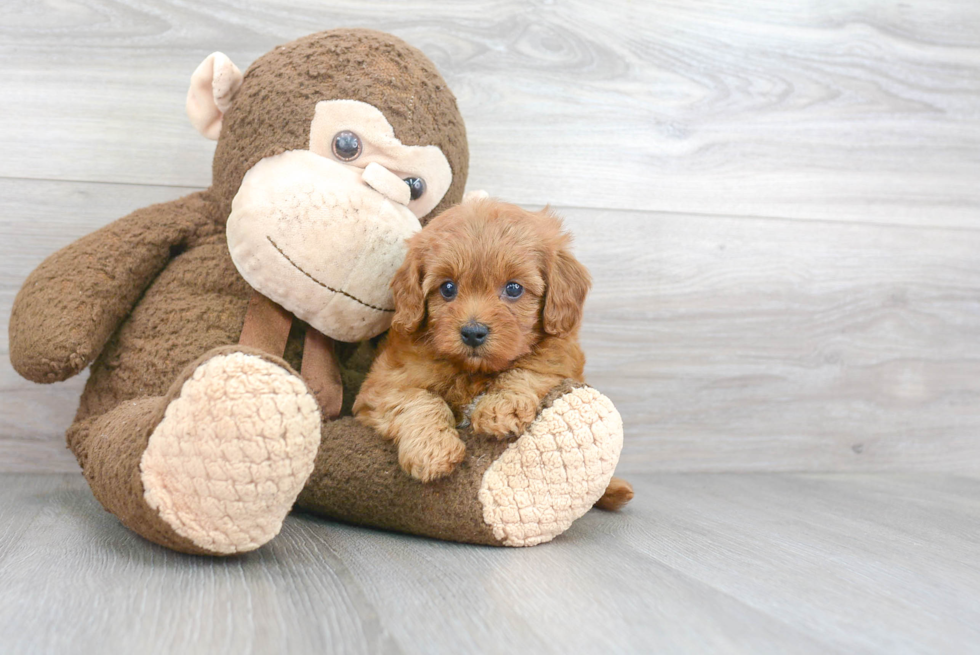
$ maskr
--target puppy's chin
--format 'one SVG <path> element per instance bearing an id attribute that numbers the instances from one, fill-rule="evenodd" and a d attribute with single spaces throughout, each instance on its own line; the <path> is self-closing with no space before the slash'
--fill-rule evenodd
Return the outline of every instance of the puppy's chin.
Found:
<path id="1" fill-rule="evenodd" d="M 511 367 L 516 357 L 512 358 L 504 355 L 496 354 L 484 348 L 480 347 L 475 349 L 466 348 L 464 354 L 457 354 L 451 357 L 452 361 L 462 370 L 473 373 L 498 373 Z"/>

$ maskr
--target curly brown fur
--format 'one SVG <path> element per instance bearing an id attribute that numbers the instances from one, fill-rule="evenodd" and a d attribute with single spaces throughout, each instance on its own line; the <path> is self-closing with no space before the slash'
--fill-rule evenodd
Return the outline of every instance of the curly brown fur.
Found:
<path id="1" fill-rule="evenodd" d="M 456 429 L 472 403 L 469 419 L 475 432 L 501 438 L 521 434 L 534 419 L 541 400 L 563 379 L 583 380 L 584 356 L 577 339 L 584 301 L 591 283 L 587 270 L 569 253 L 570 236 L 562 230 L 561 221 L 549 211 L 529 212 L 513 205 L 491 200 L 474 200 L 445 211 L 410 240 L 408 256 L 392 282 L 396 311 L 387 341 L 371 369 L 353 409 L 360 421 L 397 443 L 401 468 L 424 482 L 450 474 L 466 454 Z M 488 330 L 481 344 L 463 334 L 467 326 Z M 522 290 L 515 298 L 506 291 L 515 282 Z M 442 292 L 449 281 L 457 291 L 449 298 Z"/>

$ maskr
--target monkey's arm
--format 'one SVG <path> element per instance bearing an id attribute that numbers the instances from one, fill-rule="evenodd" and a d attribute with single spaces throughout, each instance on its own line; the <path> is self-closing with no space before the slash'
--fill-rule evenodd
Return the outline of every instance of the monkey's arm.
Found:
<path id="1" fill-rule="evenodd" d="M 105 344 L 145 290 L 182 246 L 195 237 L 217 229 L 201 192 L 181 199 L 140 209 L 80 239 L 50 256 L 28 276 L 14 301 L 9 326 L 10 359 L 15 369 L 24 377 L 35 382 L 46 383 L 64 380 L 80 372 L 98 356 Z"/>

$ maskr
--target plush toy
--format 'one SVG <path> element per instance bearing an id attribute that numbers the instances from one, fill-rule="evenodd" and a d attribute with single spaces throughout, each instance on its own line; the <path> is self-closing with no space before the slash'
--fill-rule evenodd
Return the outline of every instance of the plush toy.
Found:
<path id="1" fill-rule="evenodd" d="M 340 520 L 449 540 L 524 547 L 552 539 L 596 503 L 610 479 L 622 446 L 622 421 L 609 400 L 588 386 L 565 384 L 551 392 L 527 433 L 507 443 L 463 433 L 468 458 L 452 476 L 424 485 L 401 471 L 393 445 L 349 417 L 351 405 L 393 311 L 389 282 L 405 253 L 405 241 L 425 220 L 462 199 L 469 160 L 465 130 L 453 96 L 432 63 L 420 52 L 390 35 L 364 30 L 334 30 L 298 39 L 257 59 L 243 76 L 225 55 L 212 54 L 194 73 L 187 101 L 188 114 L 197 129 L 217 142 L 211 188 L 175 201 L 138 210 L 54 253 L 29 276 L 15 301 L 10 322 L 10 355 L 17 372 L 42 384 L 65 380 L 91 365 L 91 373 L 67 439 L 96 498 L 128 527 L 153 542 L 191 554 L 231 554 L 252 550 L 274 538 L 292 507 Z"/>

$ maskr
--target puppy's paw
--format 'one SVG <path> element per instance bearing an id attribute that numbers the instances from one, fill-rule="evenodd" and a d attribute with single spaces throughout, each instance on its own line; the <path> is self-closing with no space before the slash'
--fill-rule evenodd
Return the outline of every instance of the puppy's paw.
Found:
<path id="1" fill-rule="evenodd" d="M 522 434 L 530 423 L 535 419 L 539 403 L 538 399 L 532 395 L 509 392 L 498 392 L 488 394 L 478 402 L 471 416 L 471 424 L 476 433 L 490 435 L 501 439 Z"/>
<path id="2" fill-rule="evenodd" d="M 449 475 L 464 458 L 466 453 L 465 446 L 454 429 L 443 429 L 433 431 L 417 438 L 400 440 L 398 449 L 399 463 L 404 471 L 423 482 L 428 482 Z"/>

